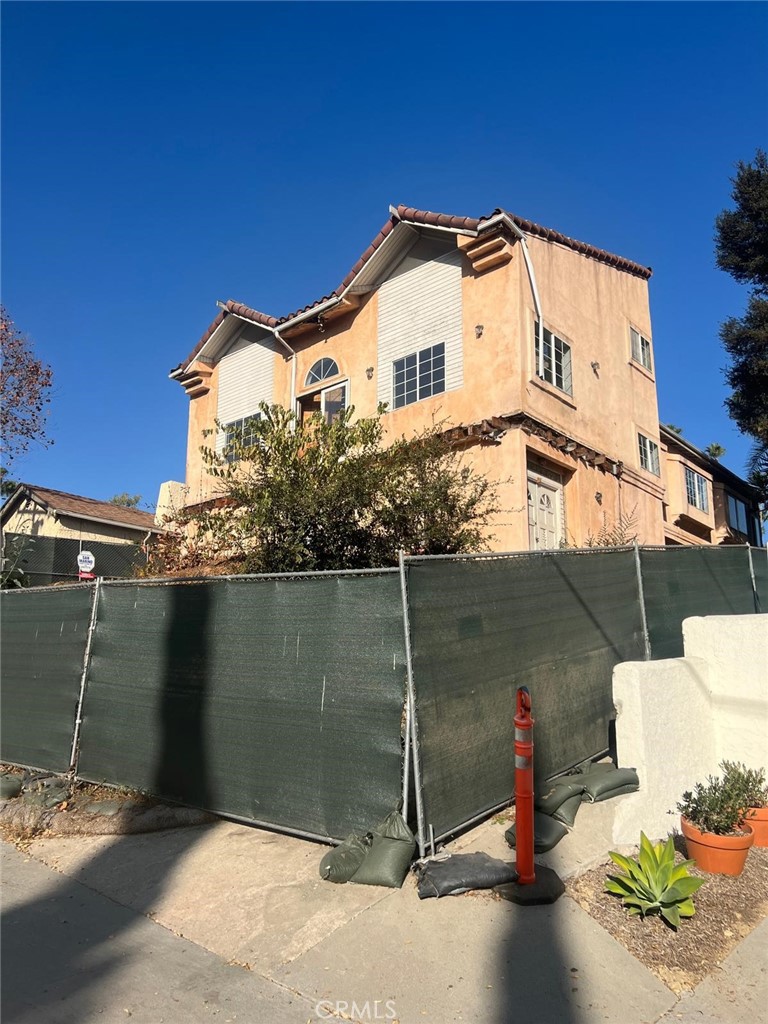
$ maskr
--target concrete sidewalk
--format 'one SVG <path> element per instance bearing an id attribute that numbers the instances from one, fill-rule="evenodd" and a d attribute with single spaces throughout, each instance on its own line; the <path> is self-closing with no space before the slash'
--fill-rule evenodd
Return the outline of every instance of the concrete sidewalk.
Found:
<path id="1" fill-rule="evenodd" d="M 741 1019 L 760 1020 L 767 996 L 763 953 L 768 935 L 765 921 L 690 997 L 679 999 L 566 895 L 552 907 L 522 908 L 480 894 L 420 902 L 411 877 L 401 890 L 322 883 L 317 874 L 322 846 L 222 821 L 213 825 L 142 836 L 50 839 L 33 843 L 28 856 L 6 846 L 4 937 L 3 1022 L 48 1023 L 128 1020 L 149 1024 L 213 1020 L 253 1024 L 314 1024 L 325 1019 L 398 1020 L 403 1024 L 503 1024 L 519 1018 L 534 1024 L 642 1024 L 659 1020 L 728 1024 Z M 564 875 L 586 865 L 601 843 L 603 804 L 581 810 L 581 840 L 562 844 L 557 867 Z M 487 823 L 464 837 L 455 847 L 506 855 L 497 845 L 500 825 Z"/>

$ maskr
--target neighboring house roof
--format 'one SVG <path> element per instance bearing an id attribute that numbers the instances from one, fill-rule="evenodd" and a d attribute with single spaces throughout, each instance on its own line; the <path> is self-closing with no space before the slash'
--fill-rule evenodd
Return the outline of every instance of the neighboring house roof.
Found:
<path id="1" fill-rule="evenodd" d="M 153 514 L 141 510 L 55 490 L 22 483 L 17 486 L 0 511 L 0 515 L 3 519 L 24 498 L 28 498 L 49 511 L 98 522 L 144 531 L 163 532 L 156 524 Z"/>
<path id="2" fill-rule="evenodd" d="M 553 229 L 547 228 L 499 208 L 486 217 L 476 218 L 436 213 L 399 205 L 391 210 L 391 216 L 337 288 L 331 293 L 301 308 L 281 317 L 271 316 L 231 299 L 224 303 L 222 310 L 210 325 L 186 360 L 171 370 L 172 377 L 192 362 L 228 315 L 232 314 L 269 329 L 275 329 L 308 312 L 342 295 L 349 287 L 380 246 L 400 222 L 430 227 L 447 228 L 474 234 L 482 230 L 485 223 L 504 214 L 523 232 L 569 248 L 581 254 L 647 280 L 652 274 L 651 269 L 597 247 L 571 238 Z"/>
<path id="3" fill-rule="evenodd" d="M 660 424 L 660 437 L 668 447 L 677 447 L 692 461 L 696 461 L 711 472 L 713 477 L 749 496 L 753 501 L 757 501 L 759 494 L 758 489 L 703 451 L 697 448 L 675 431 L 671 430 L 663 424 Z"/>

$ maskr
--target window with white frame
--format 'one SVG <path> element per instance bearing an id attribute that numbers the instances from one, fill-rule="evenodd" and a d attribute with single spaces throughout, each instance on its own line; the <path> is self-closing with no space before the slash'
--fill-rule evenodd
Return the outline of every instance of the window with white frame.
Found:
<path id="1" fill-rule="evenodd" d="M 688 467 L 685 467 L 685 477 L 686 491 L 688 504 L 693 506 L 703 512 L 707 513 L 709 508 L 707 482 L 705 478 Z"/>
<path id="2" fill-rule="evenodd" d="M 228 462 L 237 461 L 238 457 L 235 452 L 230 450 L 233 445 L 245 447 L 250 447 L 259 443 L 258 435 L 255 429 L 255 424 L 261 417 L 261 413 L 257 412 L 251 415 L 222 425 L 222 446 Z"/>
<path id="3" fill-rule="evenodd" d="M 659 448 L 657 444 L 642 434 L 638 433 L 639 460 L 641 468 L 660 477 Z"/>
<path id="4" fill-rule="evenodd" d="M 307 387 L 339 375 L 340 371 L 338 365 L 333 358 L 324 357 L 313 364 L 309 371 L 305 380 L 305 387 Z"/>
<path id="5" fill-rule="evenodd" d="M 534 326 L 535 342 L 534 346 L 535 368 L 536 374 L 555 387 L 569 395 L 573 395 L 571 350 L 569 345 L 546 328 L 542 328 L 543 356 L 540 360 L 540 351 L 539 324 L 535 321 Z"/>
<path id="6" fill-rule="evenodd" d="M 632 359 L 649 371 L 652 371 L 651 343 L 636 330 L 630 327 L 631 343 L 631 351 Z"/>
<path id="7" fill-rule="evenodd" d="M 441 343 L 393 361 L 393 410 L 445 391 L 445 345 Z"/>

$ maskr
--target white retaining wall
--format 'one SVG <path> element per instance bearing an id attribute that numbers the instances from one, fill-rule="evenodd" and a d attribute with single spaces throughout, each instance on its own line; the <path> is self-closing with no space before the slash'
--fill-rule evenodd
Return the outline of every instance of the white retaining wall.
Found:
<path id="1" fill-rule="evenodd" d="M 692 617 L 683 623 L 685 657 L 654 662 L 625 662 L 614 667 L 613 692 L 617 711 L 616 736 L 619 766 L 637 768 L 641 791 L 617 800 L 612 837 L 616 845 L 637 844 L 641 829 L 652 839 L 664 838 L 673 828 L 679 828 L 679 813 L 674 809 L 683 792 L 710 775 L 720 774 L 718 764 L 724 759 L 741 761 L 754 768 L 768 766 L 768 615 Z"/>

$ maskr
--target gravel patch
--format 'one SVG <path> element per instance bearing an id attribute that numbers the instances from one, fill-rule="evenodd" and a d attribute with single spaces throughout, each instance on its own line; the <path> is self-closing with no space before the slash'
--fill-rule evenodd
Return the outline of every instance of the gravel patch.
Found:
<path id="1" fill-rule="evenodd" d="M 629 916 L 619 897 L 604 891 L 606 876 L 620 870 L 608 859 L 597 867 L 566 882 L 566 892 L 614 938 L 677 994 L 693 988 L 719 965 L 740 941 L 768 915 L 768 848 L 752 847 L 743 872 L 739 877 L 706 874 L 692 866 L 690 874 L 707 879 L 694 897 L 696 912 L 692 918 L 683 920 L 677 931 L 668 926 L 658 914 L 643 918 Z M 677 861 L 684 860 L 684 840 L 676 837 Z"/>

